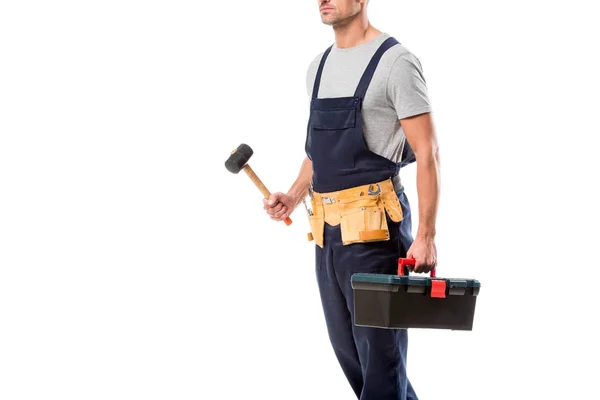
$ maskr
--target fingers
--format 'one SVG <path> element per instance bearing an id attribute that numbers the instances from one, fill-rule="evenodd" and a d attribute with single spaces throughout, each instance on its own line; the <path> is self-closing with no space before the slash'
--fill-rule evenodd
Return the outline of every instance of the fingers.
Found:
<path id="1" fill-rule="evenodd" d="M 407 257 L 415 260 L 415 265 L 409 270 L 416 273 L 428 273 L 434 270 L 437 266 L 437 252 L 435 244 L 432 240 L 421 239 L 417 238 L 410 247 L 407 252 Z"/>
<path id="2" fill-rule="evenodd" d="M 275 211 L 269 211 L 269 216 L 270 214 L 271 219 L 278 220 L 284 220 L 288 215 L 288 209 L 286 206 L 282 206 L 280 202 L 277 207 L 273 209 Z"/>
<path id="3" fill-rule="evenodd" d="M 266 199 L 264 199 L 263 202 L 264 206 L 263 208 L 268 211 L 269 214 L 280 211 L 284 206 L 283 203 L 278 202 L 271 204 L 268 203 L 270 202 Z"/>
<path id="4" fill-rule="evenodd" d="M 288 208 L 281 203 L 277 203 L 275 206 L 266 208 L 267 212 L 267 213 L 271 219 L 278 220 L 285 219 L 288 215 Z"/>
<path id="5" fill-rule="evenodd" d="M 437 265 L 437 263 L 435 259 L 431 258 L 423 260 L 419 260 L 417 259 L 415 264 L 414 271 L 416 273 L 428 273 L 435 269 Z"/>
<path id="6" fill-rule="evenodd" d="M 408 250 L 406 258 L 411 259 L 416 259 L 411 249 Z M 410 272 L 414 272 L 417 263 L 416 261 L 414 265 L 410 264 L 411 265 L 406 265 L 406 268 L 408 268 Z"/>
<path id="7" fill-rule="evenodd" d="M 272 206 L 276 204 L 281 201 L 282 197 L 283 197 L 283 193 L 279 192 L 275 192 L 277 193 L 272 193 L 268 200 L 267 204 L 270 206 Z"/>
<path id="8" fill-rule="evenodd" d="M 263 207 L 267 212 L 267 213 L 272 220 L 279 221 L 285 220 L 289 216 L 288 207 L 284 205 L 283 201 L 283 193 L 278 192 L 271 194 L 270 198 L 263 198 Z"/>
<path id="9" fill-rule="evenodd" d="M 426 271 L 427 267 L 427 264 L 422 261 L 418 259 L 417 259 L 415 264 L 414 271 L 416 273 L 423 273 L 428 271 Z"/>
<path id="10" fill-rule="evenodd" d="M 415 250 L 411 247 L 407 253 L 407 258 L 414 259 L 415 261 L 414 265 L 406 266 L 410 271 L 416 273 L 428 273 L 432 271 L 437 266 L 437 262 L 434 256 L 430 254 L 428 255 L 423 255 L 419 248 Z"/>

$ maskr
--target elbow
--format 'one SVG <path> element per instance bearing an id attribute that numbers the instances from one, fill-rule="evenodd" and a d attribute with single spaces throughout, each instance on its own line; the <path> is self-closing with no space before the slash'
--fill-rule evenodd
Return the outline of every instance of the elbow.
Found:
<path id="1" fill-rule="evenodd" d="M 418 163 L 421 162 L 421 164 L 430 165 L 435 165 L 439 164 L 440 160 L 440 151 L 438 143 L 434 142 L 430 142 L 420 146 L 414 150 L 416 159 Z"/>

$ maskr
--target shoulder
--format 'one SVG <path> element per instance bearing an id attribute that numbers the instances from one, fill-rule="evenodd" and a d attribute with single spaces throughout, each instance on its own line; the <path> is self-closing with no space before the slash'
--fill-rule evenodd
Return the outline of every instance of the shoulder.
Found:
<path id="1" fill-rule="evenodd" d="M 385 55 L 386 63 L 391 69 L 414 68 L 422 69 L 421 61 L 417 55 L 409 48 L 405 45 L 399 43 L 388 50 Z"/>
<path id="2" fill-rule="evenodd" d="M 390 81 L 405 79 L 412 76 L 417 76 L 424 81 L 423 67 L 419 58 L 415 53 L 403 45 L 400 44 L 395 46 L 389 50 L 390 53 L 387 61 L 388 67 L 388 76 Z"/>
<path id="3" fill-rule="evenodd" d="M 431 104 L 421 62 L 418 56 L 409 49 L 403 46 L 394 46 L 396 47 L 387 61 L 388 68 L 385 78 L 385 83 L 386 97 L 389 105 L 395 109 L 399 119 L 426 112 L 431 111 Z"/>

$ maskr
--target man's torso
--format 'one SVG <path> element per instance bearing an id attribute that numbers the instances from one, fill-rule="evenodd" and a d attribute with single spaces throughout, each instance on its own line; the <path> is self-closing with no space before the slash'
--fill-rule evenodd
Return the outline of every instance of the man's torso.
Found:
<path id="1" fill-rule="evenodd" d="M 401 44 L 397 44 L 385 52 L 380 61 L 365 95 L 362 109 L 364 138 L 369 150 L 395 162 L 399 162 L 405 141 L 405 136 L 398 118 L 414 110 L 398 110 L 399 105 L 394 103 L 394 95 L 389 92 L 391 71 L 395 74 L 405 65 L 410 65 L 414 70 L 420 71 L 420 62 Z M 372 57 L 382 43 L 391 36 L 386 33 L 382 33 L 367 43 L 351 48 L 338 48 L 334 45 L 327 59 L 322 73 L 318 98 L 348 97 L 353 96 L 361 77 Z M 313 86 L 323 51 L 312 62 L 308 68 L 306 83 L 309 100 L 312 96 Z M 429 111 L 429 106 L 425 96 L 416 92 L 414 103 L 419 112 Z M 414 84 L 407 80 L 405 96 L 411 96 L 410 86 Z M 401 87 L 402 83 L 397 76 L 391 76 L 394 83 Z M 412 63 L 406 64 L 407 58 Z M 399 185 L 398 177 L 395 185 Z"/>

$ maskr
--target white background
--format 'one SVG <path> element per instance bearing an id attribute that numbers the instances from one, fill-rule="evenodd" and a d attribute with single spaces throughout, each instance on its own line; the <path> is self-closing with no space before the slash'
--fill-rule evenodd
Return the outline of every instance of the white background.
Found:
<path id="1" fill-rule="evenodd" d="M 232 175 L 224 169 L 224 161 L 241 142 L 255 149 L 251 165 L 271 191 L 286 191 L 296 177 L 302 159 L 308 113 L 305 74 L 310 61 L 334 41 L 331 28 L 321 23 L 316 1 L 109 1 L 1 2 L 0 14 L 0 399 L 242 399 L 350 399 L 354 398 L 329 345 L 314 276 L 313 243 L 305 241 L 309 226 L 300 207 L 289 227 L 266 218 L 259 191 L 244 174 Z M 369 6 L 372 25 L 395 36 L 421 60 L 430 92 L 442 156 L 442 190 L 437 239 L 441 276 L 479 279 L 482 283 L 473 332 L 411 330 L 408 373 L 421 399 L 597 399 L 598 367 L 598 241 L 597 152 L 599 95 L 597 21 L 588 1 L 375 1 Z M 413 165 L 402 172 L 413 210 L 418 209 Z"/>

